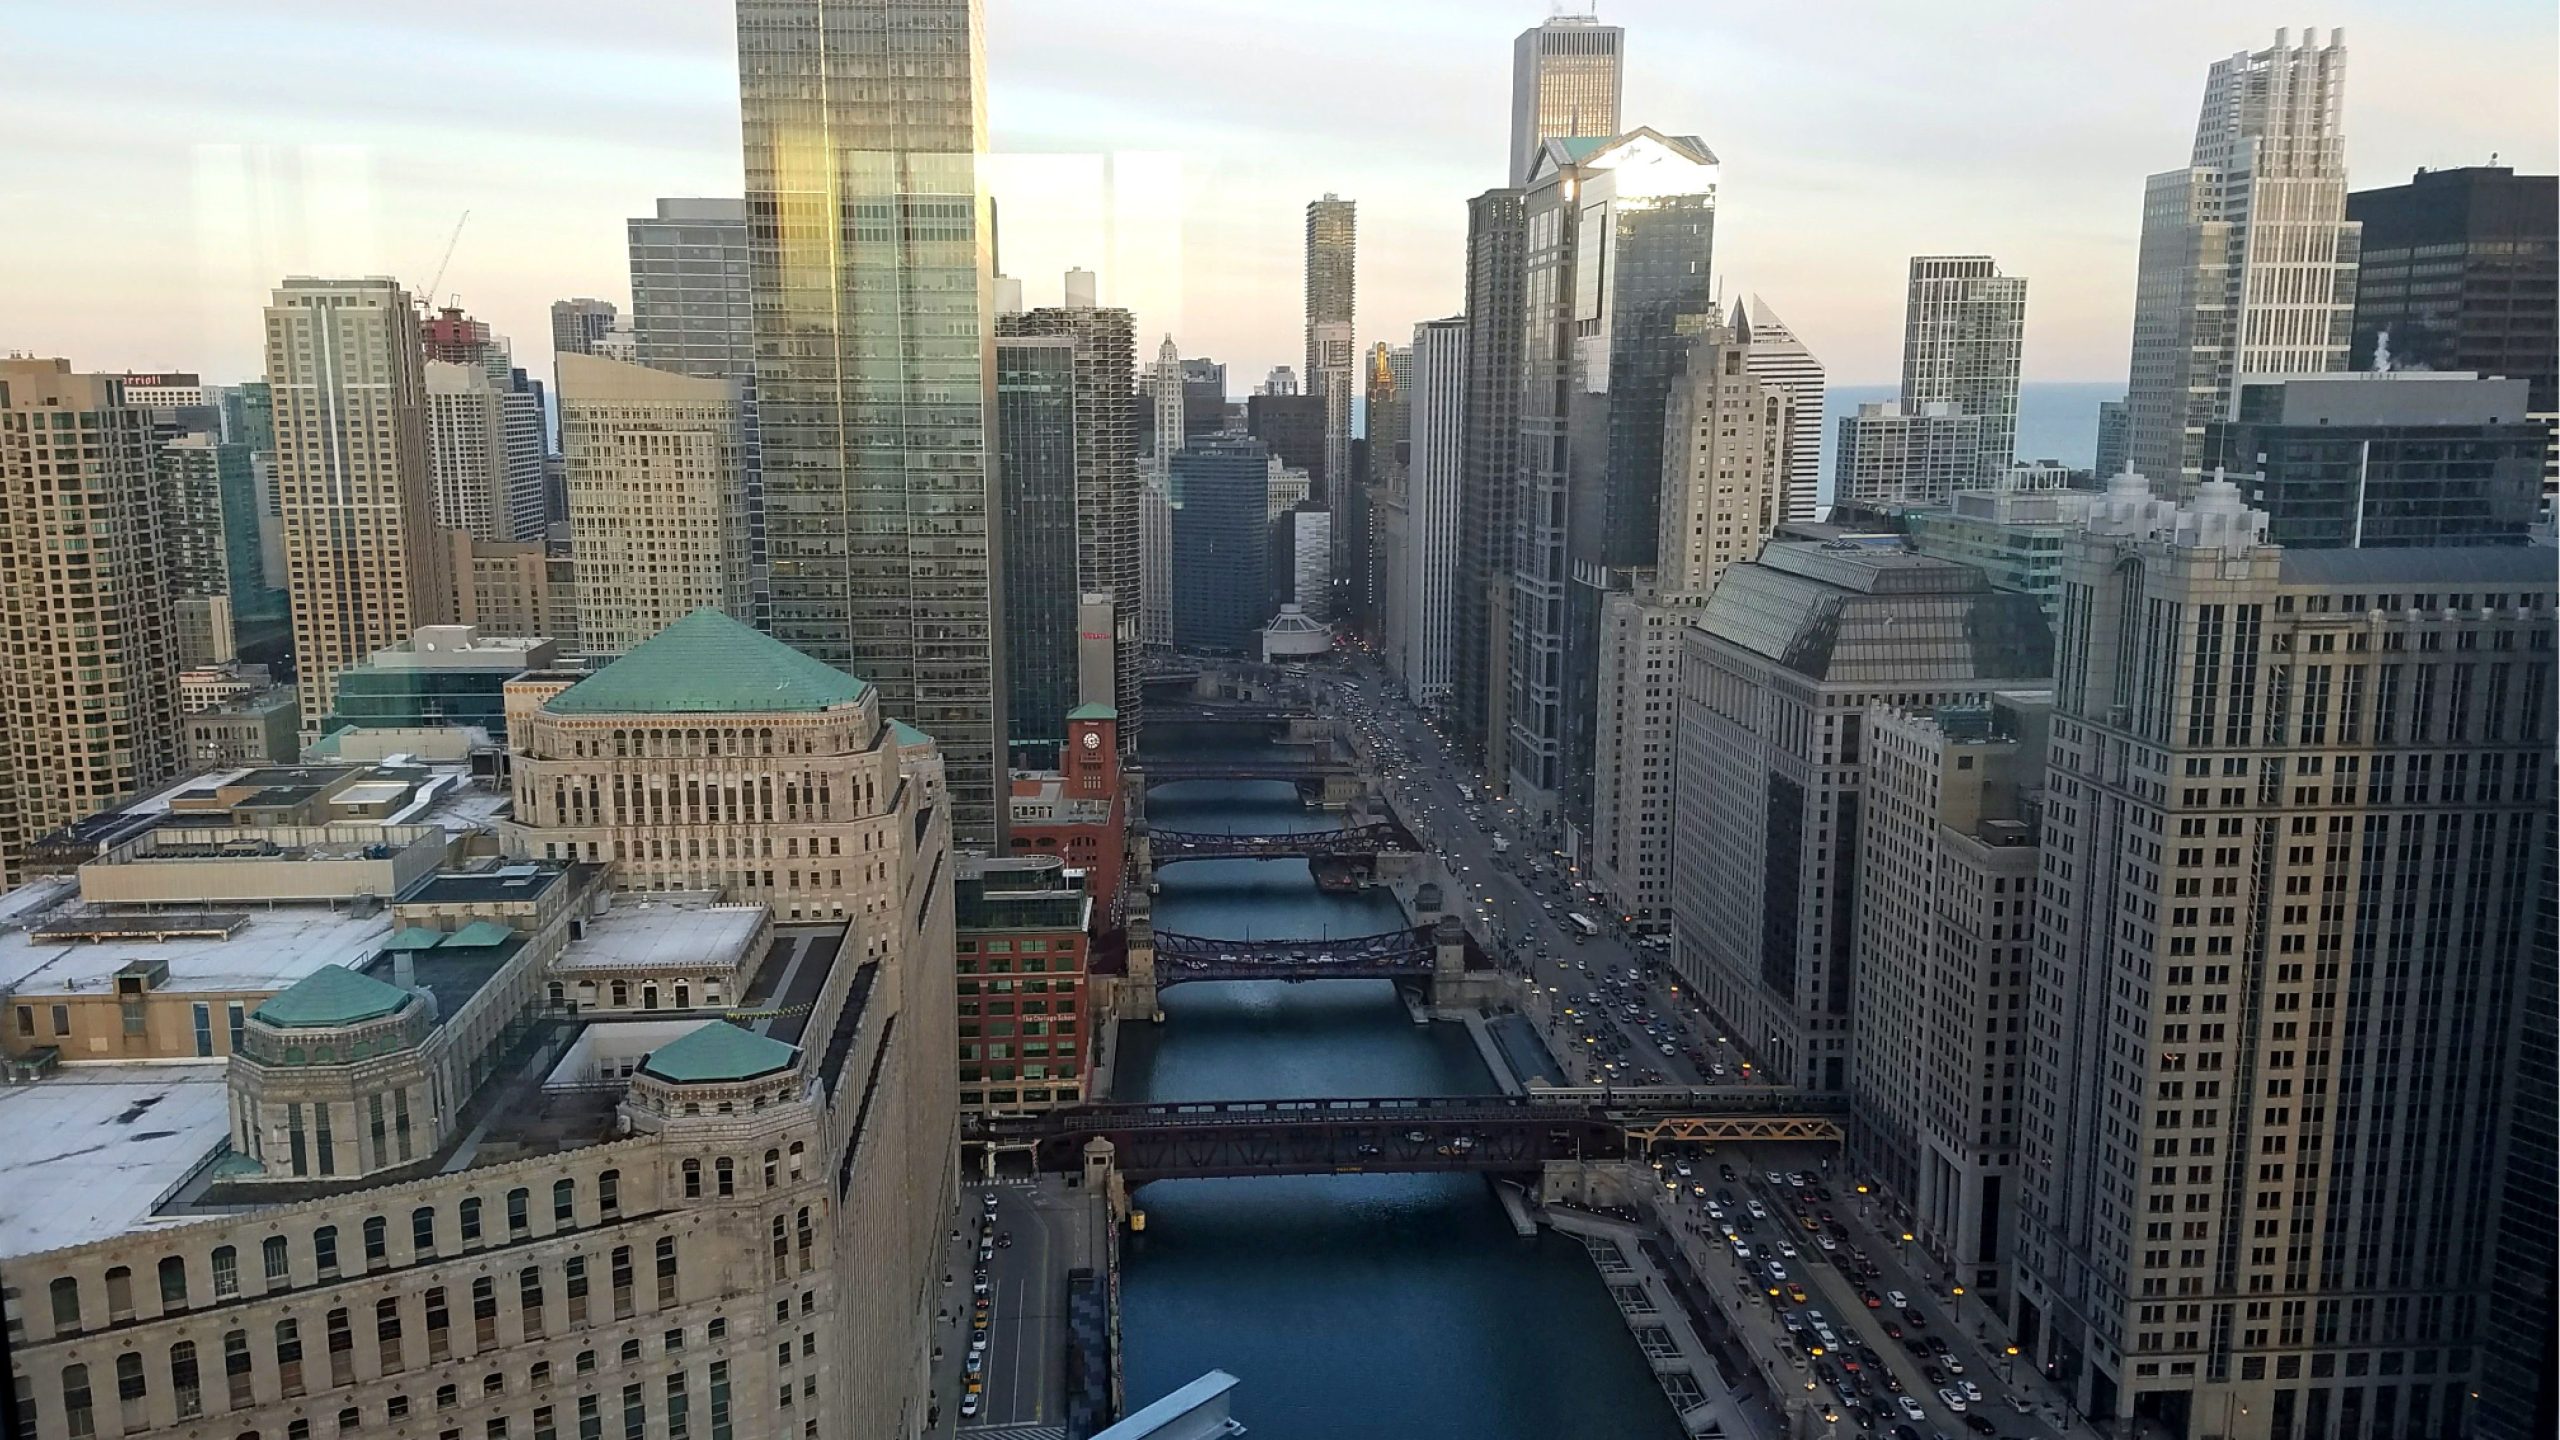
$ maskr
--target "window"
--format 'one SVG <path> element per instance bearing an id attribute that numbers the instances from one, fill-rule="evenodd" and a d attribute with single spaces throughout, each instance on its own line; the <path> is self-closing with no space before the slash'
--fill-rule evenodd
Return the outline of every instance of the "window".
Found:
<path id="1" fill-rule="evenodd" d="M 702 1172 L 699 1160 L 688 1158 L 682 1162 L 681 1170 L 682 1182 L 682 1192 L 685 1199 L 699 1199 L 702 1194 Z"/>
<path id="2" fill-rule="evenodd" d="M 86 1364 L 71 1364 L 61 1371 L 61 1387 L 67 1434 L 75 1440 L 84 1440 L 94 1434 L 93 1404 Z"/>
<path id="3" fill-rule="evenodd" d="M 406 1367 L 402 1349 L 402 1322 L 398 1298 L 387 1297 L 376 1301 L 377 1348 L 380 1367 L 384 1375 L 397 1373 Z"/>
<path id="4" fill-rule="evenodd" d="M 611 1217 L 618 1215 L 619 1204 L 618 1195 L 619 1172 L 613 1168 L 599 1173 L 597 1183 L 598 1205 L 602 1214 Z"/>
<path id="5" fill-rule="evenodd" d="M 147 1407 L 147 1385 L 141 1356 L 138 1352 L 128 1351 L 117 1356 L 115 1364 L 117 1394 L 124 1428 L 127 1432 L 136 1432 L 149 1427 Z"/>
<path id="6" fill-rule="evenodd" d="M 670 1307 L 676 1303 L 678 1264 L 676 1242 L 672 1236 L 663 1236 L 656 1241 L 655 1252 L 657 1303 L 661 1308 Z"/>
<path id="7" fill-rule="evenodd" d="M 58 1277 L 49 1284 L 53 1325 L 57 1332 L 75 1329 L 81 1324 L 80 1301 L 77 1279 L 70 1277 Z"/>
<path id="8" fill-rule="evenodd" d="M 131 1270 L 127 1267 L 117 1266 L 109 1269 L 105 1276 L 109 1321 L 119 1322 L 130 1319 L 133 1313 Z"/>
<path id="9" fill-rule="evenodd" d="M 229 1245 L 216 1247 L 211 1256 L 211 1270 L 214 1295 L 218 1298 L 236 1297 L 240 1292 L 236 1247 Z"/>
<path id="10" fill-rule="evenodd" d="M 441 1286 L 427 1289 L 423 1298 L 429 1362 L 440 1362 L 450 1357 L 450 1322 L 446 1291 Z"/>
<path id="11" fill-rule="evenodd" d="M 337 1229 L 333 1226 L 322 1226 L 313 1233 L 313 1246 L 316 1266 L 324 1277 L 333 1277 L 338 1268 Z"/>
<path id="12" fill-rule="evenodd" d="M 408 1418 L 410 1411 L 410 1402 L 405 1394 L 396 1394 L 388 1398 L 385 1404 L 386 1419 L 396 1422 Z"/>
<path id="13" fill-rule="evenodd" d="M 778 1149 L 769 1149 L 764 1153 L 763 1166 L 763 1181 L 766 1188 L 774 1188 L 779 1182 L 779 1167 L 780 1153 Z"/>
<path id="14" fill-rule="evenodd" d="M 281 1394 L 286 1399 L 304 1394 L 302 1367 L 302 1347 L 299 1339 L 297 1322 L 288 1319 L 277 1322 L 274 1328 L 274 1347 Z"/>
<path id="15" fill-rule="evenodd" d="M 615 1319 L 627 1319 L 633 1312 L 632 1288 L 633 1282 L 633 1261 L 630 1247 L 624 1246 L 613 1248 L 610 1258 L 610 1275 Z"/>
<path id="16" fill-rule="evenodd" d="M 460 1231 L 462 1240 L 466 1246 L 478 1243 L 482 1237 L 482 1203 L 476 1196 L 462 1200 L 459 1209 Z"/>
<path id="17" fill-rule="evenodd" d="M 235 1410 L 248 1408 L 255 1403 L 252 1359 L 246 1330 L 232 1330 L 223 1337 L 224 1367 L 230 1407 Z"/>
<path id="18" fill-rule="evenodd" d="M 521 1239 L 529 1235 L 529 1190 L 518 1188 L 509 1192 L 506 1198 L 507 1224 L 510 1238 Z"/>
<path id="19" fill-rule="evenodd" d="M 203 1413 L 201 1385 L 195 1344 L 187 1340 L 172 1344 L 169 1354 L 171 1381 L 176 1417 L 180 1419 L 195 1418 Z"/>
<path id="20" fill-rule="evenodd" d="M 336 1424 L 338 1433 L 342 1435 L 353 1434 L 361 1428 L 361 1411 L 355 1407 L 345 1407 L 338 1412 Z"/>
<path id="21" fill-rule="evenodd" d="M 188 1290 L 185 1265 L 183 1257 L 162 1257 L 157 1268 L 161 1303 L 164 1309 L 181 1310 L 187 1306 Z"/>
<path id="22" fill-rule="evenodd" d="M 584 1256 L 570 1256 L 564 1260 L 564 1287 L 568 1310 L 568 1323 L 573 1326 L 584 1324 L 588 1316 L 588 1292 L 587 1262 Z"/>
<path id="23" fill-rule="evenodd" d="M 352 1384 L 354 1380 L 352 1357 L 353 1344 L 349 1312 L 344 1308 L 330 1310 L 325 1317 L 325 1333 L 332 1385 L 340 1387 Z"/>
<path id="24" fill-rule="evenodd" d="M 734 1162 L 728 1157 L 721 1157 L 715 1161 L 716 1187 L 716 1194 L 723 1198 L 733 1197 L 735 1190 Z"/>
<path id="25" fill-rule="evenodd" d="M 635 1383 L 624 1385 L 622 1392 L 622 1401 L 624 1432 L 623 1440 L 646 1440 L 645 1386 Z"/>
<path id="26" fill-rule="evenodd" d="M 544 1297 L 541 1271 L 539 1267 L 526 1267 L 519 1272 L 519 1295 L 524 1333 L 527 1337 L 539 1336 L 544 1329 L 543 1313 Z"/>
<path id="27" fill-rule="evenodd" d="M 289 1282 L 289 1257 L 287 1240 L 281 1236 L 269 1236 L 262 1241 L 262 1253 L 264 1278 L 272 1286 Z"/>
<path id="28" fill-rule="evenodd" d="M 383 1216 L 367 1217 L 362 1226 L 364 1256 L 367 1269 L 371 1270 L 387 1264 L 387 1221 Z"/>
<path id="29" fill-rule="evenodd" d="M 553 1186 L 553 1208 L 555 1228 L 563 1229 L 572 1227 L 575 1223 L 574 1210 L 575 1185 L 571 1179 L 561 1179 Z"/>
<path id="30" fill-rule="evenodd" d="M 473 1279 L 471 1290 L 476 1343 L 483 1350 L 497 1344 L 497 1308 L 493 1278 L 484 1276 Z"/>
<path id="31" fill-rule="evenodd" d="M 436 1252 L 435 1229 L 435 1212 L 432 1207 L 422 1206 L 414 1209 L 412 1213 L 412 1239 L 413 1251 L 418 1259 L 434 1258 Z"/>

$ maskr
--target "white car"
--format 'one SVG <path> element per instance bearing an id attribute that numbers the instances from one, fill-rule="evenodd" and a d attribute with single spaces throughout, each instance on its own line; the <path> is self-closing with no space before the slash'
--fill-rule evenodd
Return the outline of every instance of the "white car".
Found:
<path id="1" fill-rule="evenodd" d="M 1943 1404 L 1954 1413 L 1962 1414 L 1966 1412 L 1968 1407 L 1967 1399 L 1961 1392 L 1951 1388 L 1939 1390 L 1938 1396 Z"/>
<path id="2" fill-rule="evenodd" d="M 1966 1366 L 1951 1352 L 1940 1355 L 1939 1360 L 1942 1369 L 1951 1374 L 1962 1375 Z M 1971 1389 L 1971 1382 L 1966 1382 L 1966 1388 Z"/>
<path id="3" fill-rule="evenodd" d="M 1896 1397 L 1901 1411 L 1909 1421 L 1916 1422 L 1926 1421 L 1926 1412 L 1919 1402 L 1905 1393 Z"/>
<path id="4" fill-rule="evenodd" d="M 1963 1380 L 1958 1387 L 1969 1401 L 1979 1403 L 1984 1398 L 1983 1393 L 1978 1385 L 1970 1380 Z"/>
<path id="5" fill-rule="evenodd" d="M 1746 1261 L 1752 1258 L 1751 1246 L 1737 1238 L 1731 1242 L 1731 1248 L 1736 1259 Z"/>
<path id="6" fill-rule="evenodd" d="M 1909 1308 L 1909 1302 L 1905 1293 L 1898 1290 L 1888 1290 L 1885 1298 L 1896 1311 Z"/>
<path id="7" fill-rule="evenodd" d="M 1782 1240 L 1777 1243 L 1776 1247 L 1779 1253 L 1783 1258 L 1792 1259 L 1797 1258 L 1799 1252 L 1793 1244 L 1787 1241 Z"/>

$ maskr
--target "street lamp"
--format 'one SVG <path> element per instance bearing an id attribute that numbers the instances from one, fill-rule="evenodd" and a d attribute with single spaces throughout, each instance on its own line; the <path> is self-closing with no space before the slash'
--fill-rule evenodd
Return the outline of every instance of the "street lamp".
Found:
<path id="1" fill-rule="evenodd" d="M 2005 1347 L 2004 1364 L 2004 1386 L 2014 1387 L 2014 1369 L 2015 1361 L 2020 1352 L 2019 1347 L 2013 1343 Z"/>

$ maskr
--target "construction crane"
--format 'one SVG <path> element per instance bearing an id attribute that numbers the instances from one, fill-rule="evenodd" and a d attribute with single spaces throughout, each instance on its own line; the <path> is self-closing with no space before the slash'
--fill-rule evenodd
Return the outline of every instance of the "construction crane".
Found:
<path id="1" fill-rule="evenodd" d="M 433 277 L 425 291 L 418 297 L 428 311 L 432 313 L 435 307 L 435 295 L 440 286 L 442 277 L 448 267 L 460 236 L 471 212 L 466 207 L 458 220 L 448 241 Z"/>

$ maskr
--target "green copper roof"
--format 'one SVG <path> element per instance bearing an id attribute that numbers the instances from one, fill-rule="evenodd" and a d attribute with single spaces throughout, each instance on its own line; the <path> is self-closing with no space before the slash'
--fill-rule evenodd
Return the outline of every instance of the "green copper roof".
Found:
<path id="1" fill-rule="evenodd" d="M 1065 718 L 1070 721 L 1083 720 L 1105 720 L 1116 721 L 1118 717 L 1116 709 L 1112 706 L 1096 703 L 1080 704 L 1068 712 Z"/>
<path id="2" fill-rule="evenodd" d="M 347 1026 L 391 1014 L 410 1001 L 410 992 L 353 970 L 335 965 L 323 966 L 260 1005 L 254 1013 L 263 1022 L 283 1028 L 327 1028 Z"/>
<path id="3" fill-rule="evenodd" d="M 506 925 L 483 919 L 475 920 L 442 940 L 442 949 L 488 948 L 503 945 L 514 938 L 515 932 Z"/>
<path id="4" fill-rule="evenodd" d="M 442 933 L 424 926 L 405 926 L 393 934 L 386 943 L 384 948 L 391 951 L 424 950 L 433 948 L 443 941 Z"/>
<path id="5" fill-rule="evenodd" d="M 695 610 L 586 679 L 549 700 L 547 709 L 562 714 L 747 714 L 815 711 L 858 701 L 869 685 L 807 656 L 709 607 Z"/>
<path id="6" fill-rule="evenodd" d="M 899 746 L 929 745 L 935 743 L 931 736 L 902 720 L 891 721 L 894 736 Z"/>
<path id="7" fill-rule="evenodd" d="M 675 1083 L 739 1081 L 775 1073 L 794 1064 L 800 1052 L 794 1047 L 722 1021 L 712 1021 L 651 1052 L 643 1066 L 645 1073 Z"/>

